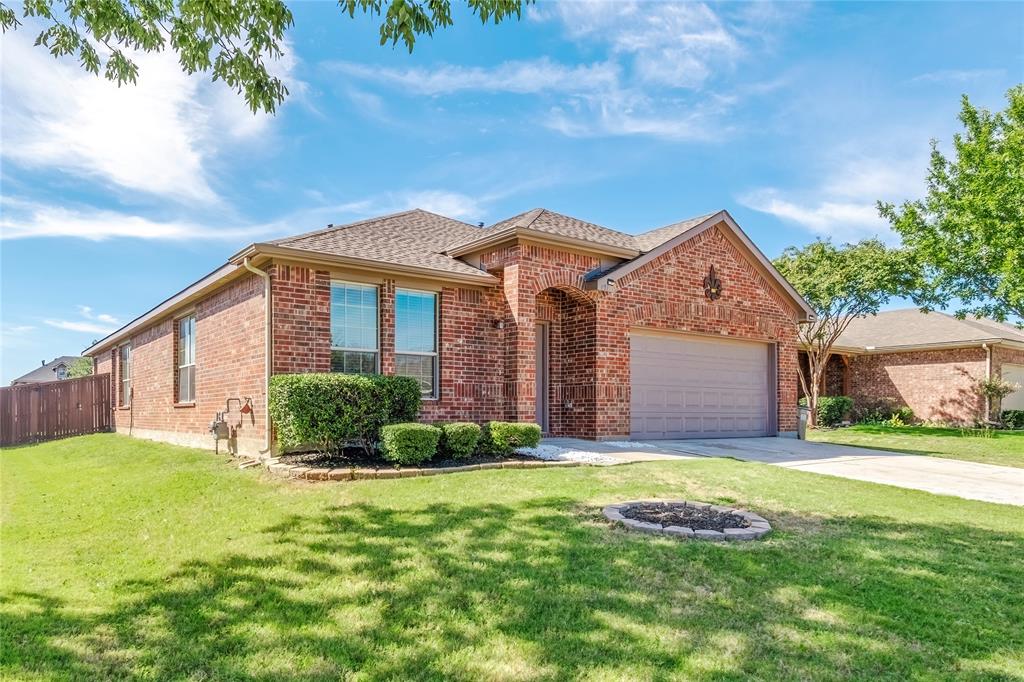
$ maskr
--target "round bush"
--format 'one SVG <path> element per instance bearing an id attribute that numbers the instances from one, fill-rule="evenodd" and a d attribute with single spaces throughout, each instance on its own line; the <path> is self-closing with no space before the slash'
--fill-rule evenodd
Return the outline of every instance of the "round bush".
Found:
<path id="1" fill-rule="evenodd" d="M 454 459 L 465 459 L 470 457 L 476 450 L 481 434 L 481 427 L 475 423 L 459 422 L 440 425 L 441 435 L 439 450 L 442 455 Z"/>
<path id="2" fill-rule="evenodd" d="M 418 464 L 430 459 L 436 454 L 441 432 L 437 427 L 416 423 L 403 423 L 384 426 L 381 431 L 382 455 L 387 461 L 400 465 Z"/>
<path id="3" fill-rule="evenodd" d="M 525 447 L 535 447 L 539 444 L 541 437 L 541 427 L 534 423 L 524 423 L 491 421 L 487 425 L 484 441 L 484 448 L 487 453 L 502 456 L 509 456 L 516 448 Z"/>

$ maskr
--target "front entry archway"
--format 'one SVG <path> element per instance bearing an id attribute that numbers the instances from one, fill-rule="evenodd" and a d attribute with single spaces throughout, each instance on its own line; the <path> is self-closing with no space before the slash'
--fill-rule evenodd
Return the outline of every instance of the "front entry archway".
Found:
<path id="1" fill-rule="evenodd" d="M 537 420 L 545 434 L 553 436 L 594 437 L 596 421 L 596 348 L 597 344 L 596 321 L 596 302 L 583 291 L 568 287 L 552 287 L 539 292 L 536 297 L 535 362 L 536 374 L 535 392 Z"/>

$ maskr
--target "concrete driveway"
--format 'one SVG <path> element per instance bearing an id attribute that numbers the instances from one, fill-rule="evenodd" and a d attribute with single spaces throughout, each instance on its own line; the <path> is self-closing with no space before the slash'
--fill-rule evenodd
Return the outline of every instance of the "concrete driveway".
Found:
<path id="1" fill-rule="evenodd" d="M 840 445 L 802 441 L 796 438 L 758 438 L 637 441 L 631 448 L 625 443 L 588 443 L 591 449 L 597 447 L 622 461 L 664 460 L 672 456 L 730 457 L 744 461 L 754 461 L 804 471 L 897 486 L 982 501 L 1024 506 L 1024 469 Z M 572 440 L 574 446 L 580 449 L 585 441 Z M 565 439 L 546 439 L 545 443 L 554 443 Z"/>

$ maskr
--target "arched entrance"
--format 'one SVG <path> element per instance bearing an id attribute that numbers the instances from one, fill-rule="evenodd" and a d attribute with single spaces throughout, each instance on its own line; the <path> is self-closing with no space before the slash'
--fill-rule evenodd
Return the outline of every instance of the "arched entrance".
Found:
<path id="1" fill-rule="evenodd" d="M 535 305 L 535 317 L 536 417 L 545 433 L 552 436 L 584 436 L 595 433 L 596 413 L 596 348 L 597 344 L 596 323 L 596 302 L 586 293 L 570 286 L 554 286 L 537 293 Z"/>

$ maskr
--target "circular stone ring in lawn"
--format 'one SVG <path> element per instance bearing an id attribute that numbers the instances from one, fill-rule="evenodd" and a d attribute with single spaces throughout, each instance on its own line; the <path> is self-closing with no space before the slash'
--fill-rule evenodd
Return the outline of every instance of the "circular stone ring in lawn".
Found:
<path id="1" fill-rule="evenodd" d="M 608 520 L 622 524 L 630 530 L 676 537 L 720 541 L 744 541 L 757 539 L 771 531 L 771 526 L 764 518 L 751 512 L 700 502 L 676 500 L 672 501 L 649 500 L 618 503 L 604 507 L 603 513 Z"/>

